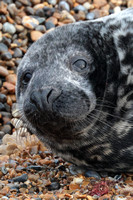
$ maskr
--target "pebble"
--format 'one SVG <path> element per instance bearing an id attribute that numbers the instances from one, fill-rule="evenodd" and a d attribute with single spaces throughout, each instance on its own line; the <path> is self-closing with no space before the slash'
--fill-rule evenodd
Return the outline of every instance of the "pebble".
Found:
<path id="1" fill-rule="evenodd" d="M 6 110 L 4 104 L 0 102 L 0 111 L 5 111 Z"/>
<path id="2" fill-rule="evenodd" d="M 77 5 L 79 6 L 74 7 L 74 11 L 76 12 L 81 11 L 86 12 L 87 11 L 85 7 L 81 5 Z"/>
<path id="3" fill-rule="evenodd" d="M 40 17 L 44 17 L 45 16 L 44 11 L 41 7 L 39 10 L 38 8 L 35 12 L 35 15 Z"/>
<path id="4" fill-rule="evenodd" d="M 11 43 L 11 39 L 4 36 L 2 39 L 2 42 L 9 47 Z"/>
<path id="5" fill-rule="evenodd" d="M 15 48 L 13 56 L 15 58 L 21 58 L 23 55 L 22 51 L 18 48 Z"/>
<path id="6" fill-rule="evenodd" d="M 4 131 L 0 131 L 0 139 L 2 139 L 5 134 Z"/>
<path id="7" fill-rule="evenodd" d="M 11 16 L 15 16 L 15 15 L 18 11 L 16 5 L 17 4 L 12 3 L 10 4 L 9 4 L 7 8 Z"/>
<path id="8" fill-rule="evenodd" d="M 68 12 L 65 10 L 64 9 L 61 13 L 61 21 L 68 19 L 72 21 L 70 22 L 75 22 L 76 21 L 74 17 Z"/>
<path id="9" fill-rule="evenodd" d="M 122 9 L 118 6 L 117 5 L 114 9 L 114 13 L 119 13 L 121 10 Z"/>
<path id="10" fill-rule="evenodd" d="M 48 0 L 48 3 L 52 5 L 56 5 L 57 1 L 58 0 Z"/>
<path id="11" fill-rule="evenodd" d="M 41 2 L 41 0 L 31 0 L 31 1 L 34 5 L 42 3 Z"/>
<path id="12" fill-rule="evenodd" d="M 17 0 L 20 2 L 24 5 L 29 6 L 31 6 L 31 2 L 28 0 Z"/>
<path id="13" fill-rule="evenodd" d="M 4 43 L 0 43 L 0 53 L 7 51 L 8 51 L 8 48 Z"/>
<path id="14" fill-rule="evenodd" d="M 0 23 L 0 30 L 2 30 L 2 23 Z"/>
<path id="15" fill-rule="evenodd" d="M 17 79 L 16 74 L 10 74 L 6 76 L 6 80 L 7 82 L 12 84 L 15 85 L 16 85 L 16 83 Z"/>
<path id="16" fill-rule="evenodd" d="M 0 30 L 0 42 L 2 39 L 2 32 Z"/>
<path id="17" fill-rule="evenodd" d="M 10 34 L 14 34 L 16 31 L 16 29 L 14 25 L 8 22 L 5 22 L 3 25 L 3 32 L 9 33 Z"/>
<path id="18" fill-rule="evenodd" d="M 35 12 L 33 8 L 28 6 L 25 8 L 25 12 L 29 15 L 34 15 Z"/>
<path id="19" fill-rule="evenodd" d="M 35 18 L 28 16 L 24 16 L 22 19 L 22 23 L 26 28 L 33 29 L 38 25 L 39 25 L 38 19 L 37 21 Z"/>
<path id="20" fill-rule="evenodd" d="M 48 21 L 49 22 L 45 22 L 46 31 L 47 30 L 48 30 L 55 27 L 55 26 L 52 22 Z"/>
<path id="21" fill-rule="evenodd" d="M 107 1 L 105 0 L 99 0 L 101 1 L 97 0 L 93 0 L 93 3 L 98 7 L 96 8 L 100 8 L 106 5 L 107 3 Z"/>
<path id="22" fill-rule="evenodd" d="M 65 1 L 60 1 L 59 4 L 59 9 L 62 10 L 67 10 L 69 12 L 70 11 L 70 7 L 68 3 Z"/>
<path id="23" fill-rule="evenodd" d="M 51 22 L 55 25 L 59 24 L 58 23 L 58 20 L 54 17 L 50 17 L 45 21 L 47 22 Z"/>
<path id="24" fill-rule="evenodd" d="M 32 181 L 36 182 L 40 177 L 38 174 L 34 175 L 35 174 L 29 174 L 28 177 L 29 180 Z"/>
<path id="25" fill-rule="evenodd" d="M 12 59 L 12 57 L 11 53 L 7 51 L 8 52 L 5 52 L 1 54 L 1 58 L 4 60 L 8 60 Z"/>
<path id="26" fill-rule="evenodd" d="M 35 41 L 39 39 L 39 38 L 44 34 L 39 31 L 34 30 L 36 31 L 31 31 L 31 33 L 30 33 L 32 41 Z"/>
<path id="27" fill-rule="evenodd" d="M 40 171 L 44 169 L 44 166 L 41 166 L 37 165 L 39 166 L 35 165 L 31 165 L 27 167 L 27 170 L 34 169 L 32 170 Z"/>
<path id="28" fill-rule="evenodd" d="M 47 186 L 49 191 L 56 190 L 60 189 L 60 184 L 57 182 L 52 182 L 51 184 Z"/>
<path id="29" fill-rule="evenodd" d="M 73 180 L 73 183 L 76 184 L 81 184 L 83 182 L 83 178 L 76 178 L 76 176 Z"/>
<path id="30" fill-rule="evenodd" d="M 85 177 L 93 177 L 99 180 L 101 179 L 100 175 L 96 172 L 94 171 L 88 170 L 90 171 L 85 172 L 84 176 L 85 174 Z"/>
<path id="31" fill-rule="evenodd" d="M 27 174 L 23 174 L 23 175 L 16 177 L 8 181 L 11 182 L 23 182 L 27 181 L 28 177 L 28 175 Z"/>
<path id="32" fill-rule="evenodd" d="M 6 77 L 9 73 L 7 69 L 5 67 L 1 66 L 0 67 L 0 76 Z"/>
<path id="33" fill-rule="evenodd" d="M 16 24 L 15 26 L 16 28 L 17 33 L 18 32 L 22 32 L 24 29 L 25 28 L 21 25 Z"/>
<path id="34" fill-rule="evenodd" d="M 32 16 L 33 17 L 37 20 L 38 20 L 39 24 L 40 24 L 44 23 L 45 19 L 44 17 Z"/>
<path id="35" fill-rule="evenodd" d="M 11 126 L 9 125 L 3 125 L 2 129 L 0 130 L 6 134 L 11 134 Z"/>
<path id="36" fill-rule="evenodd" d="M 14 94 L 15 92 L 15 85 L 12 84 L 7 82 L 5 82 L 3 83 L 3 87 L 5 87 L 8 91 L 9 93 Z"/>
<path id="37" fill-rule="evenodd" d="M 2 117 L 12 118 L 10 117 L 12 117 L 11 113 L 7 112 L 3 112 L 5 111 L 1 112 Z"/>
<path id="38" fill-rule="evenodd" d="M 54 8 L 50 8 L 45 6 L 46 7 L 43 7 L 44 12 L 45 16 L 45 17 L 49 17 L 53 15 L 55 10 Z"/>
<path id="39" fill-rule="evenodd" d="M 7 100 L 7 96 L 3 94 L 0 93 L 0 102 L 5 103 Z"/>
<path id="40" fill-rule="evenodd" d="M 88 2 L 85 2 L 83 5 L 87 11 L 88 10 L 93 7 L 92 6 L 89 2 Z"/>
<path id="41" fill-rule="evenodd" d="M 41 31 L 39 32 L 45 33 L 46 31 L 46 29 L 44 25 L 39 25 L 34 29 L 37 31 Z"/>
<path id="42" fill-rule="evenodd" d="M 133 0 L 129 0 L 127 1 L 128 7 L 133 7 Z"/>
<path id="43" fill-rule="evenodd" d="M 89 20 L 93 20 L 95 18 L 95 14 L 93 12 L 89 12 L 88 14 L 87 12 L 86 19 Z"/>

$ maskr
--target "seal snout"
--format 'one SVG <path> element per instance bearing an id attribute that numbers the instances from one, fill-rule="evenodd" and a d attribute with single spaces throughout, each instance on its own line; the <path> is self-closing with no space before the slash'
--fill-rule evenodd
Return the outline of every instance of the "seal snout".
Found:
<path id="1" fill-rule="evenodd" d="M 42 112 L 43 110 L 47 110 L 52 111 L 53 102 L 60 96 L 61 92 L 59 89 L 55 88 L 47 87 L 45 87 L 39 90 L 35 90 L 31 93 L 30 97 L 30 101 L 36 108 L 38 110 Z"/>

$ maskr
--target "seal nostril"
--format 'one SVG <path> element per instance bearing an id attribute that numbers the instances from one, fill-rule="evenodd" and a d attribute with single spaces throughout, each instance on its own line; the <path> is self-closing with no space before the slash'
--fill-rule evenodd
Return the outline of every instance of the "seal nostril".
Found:
<path id="1" fill-rule="evenodd" d="M 46 88 L 46 91 L 44 88 L 44 95 L 45 95 L 47 96 L 43 96 L 43 99 L 45 97 L 46 100 L 49 107 L 51 107 L 52 110 L 52 105 L 55 100 L 60 96 L 61 92 L 60 90 L 53 88 Z"/>
<path id="2" fill-rule="evenodd" d="M 55 89 L 48 87 L 46 88 L 42 88 L 44 89 L 32 91 L 32 92 L 30 96 L 30 100 L 31 104 L 33 104 L 36 108 L 38 110 L 42 112 L 50 110 L 52 110 L 53 103 L 60 95 L 61 93 L 62 92 L 57 89 Z"/>

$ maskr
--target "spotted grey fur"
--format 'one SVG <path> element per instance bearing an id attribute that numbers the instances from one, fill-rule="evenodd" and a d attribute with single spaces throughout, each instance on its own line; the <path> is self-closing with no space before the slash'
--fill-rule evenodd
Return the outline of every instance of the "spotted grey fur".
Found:
<path id="1" fill-rule="evenodd" d="M 120 172 L 122 171 L 133 172 L 133 7 L 120 13 L 95 20 L 75 23 L 56 28 L 55 30 L 46 34 L 31 46 L 24 57 L 18 69 L 18 77 L 16 93 L 19 108 L 21 112 L 23 121 L 27 123 L 28 129 L 33 133 L 37 134 L 40 139 L 57 154 L 65 159 L 79 166 L 85 166 L 91 169 L 99 171 L 107 171 Z M 72 59 L 76 57 L 87 59 L 87 69 L 85 73 L 80 73 L 72 67 Z M 49 87 L 55 89 L 56 97 L 59 89 L 58 99 L 52 102 L 52 107 L 45 103 L 45 97 L 49 98 L 46 92 Z M 24 78 L 28 72 L 31 76 L 27 84 L 24 84 Z M 46 94 L 42 95 L 43 91 Z"/>

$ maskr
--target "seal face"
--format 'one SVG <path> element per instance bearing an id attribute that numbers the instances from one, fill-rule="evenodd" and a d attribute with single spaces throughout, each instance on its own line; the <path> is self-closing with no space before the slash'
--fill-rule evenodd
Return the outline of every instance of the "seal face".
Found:
<path id="1" fill-rule="evenodd" d="M 123 11 L 117 15 L 113 15 L 93 21 L 80 22 L 59 27 L 52 31 L 46 34 L 30 47 L 20 64 L 18 70 L 18 76 L 16 92 L 18 105 L 23 121 L 27 123 L 28 129 L 33 133 L 37 134 L 40 139 L 57 154 L 68 161 L 80 166 L 85 166 L 91 169 L 99 171 L 133 171 L 133 78 L 133 8 Z"/>

